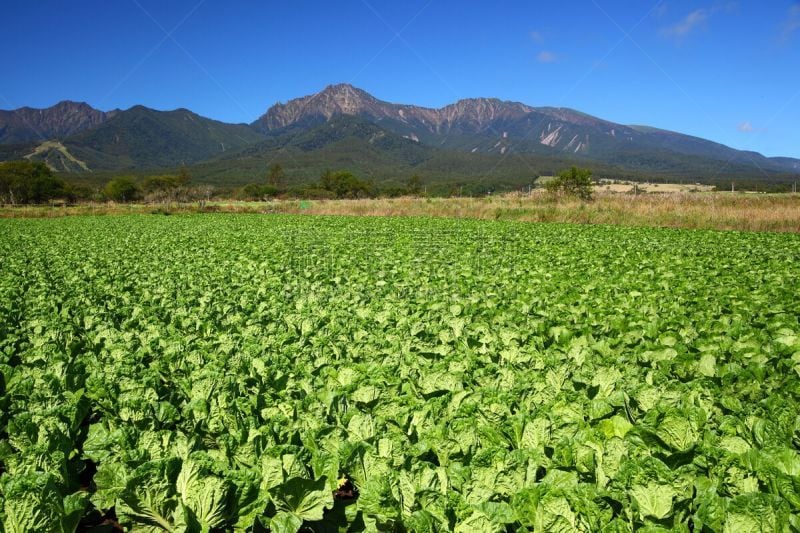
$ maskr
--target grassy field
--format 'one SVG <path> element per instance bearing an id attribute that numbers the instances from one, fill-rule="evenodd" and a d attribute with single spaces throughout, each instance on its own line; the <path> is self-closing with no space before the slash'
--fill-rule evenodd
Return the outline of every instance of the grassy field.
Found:
<path id="1" fill-rule="evenodd" d="M 661 183 L 631 182 L 612 180 L 603 180 L 594 188 L 598 192 L 629 193 L 682 193 L 705 192 L 711 192 L 715 190 L 714 186 L 698 184 Z"/>
<path id="2" fill-rule="evenodd" d="M 88 204 L 70 207 L 0 207 L 0 217 L 57 217 L 71 215 L 87 215 L 150 213 L 193 213 L 201 211 L 219 211 L 237 213 L 273 213 L 318 215 L 411 216 L 445 217 L 536 222 L 563 222 L 585 224 L 606 224 L 627 226 L 756 231 L 800 232 L 800 195 L 727 193 L 722 192 L 643 194 L 637 196 L 599 192 L 591 203 L 564 199 L 556 201 L 543 194 L 524 195 L 516 194 L 477 198 L 413 198 L 346 200 L 279 200 L 262 202 L 214 201 L 201 210 L 197 204 L 141 205 Z"/>
<path id="3" fill-rule="evenodd" d="M 211 214 L 164 217 L 144 215 L 0 220 L 0 531 L 266 531 L 295 533 L 299 531 L 616 531 L 792 531 L 800 524 L 800 457 L 797 438 L 800 407 L 799 235 L 783 233 L 748 233 L 432 218 L 258 216 Z M 399 206 L 473 205 L 463 200 L 312 204 L 311 210 Z"/>

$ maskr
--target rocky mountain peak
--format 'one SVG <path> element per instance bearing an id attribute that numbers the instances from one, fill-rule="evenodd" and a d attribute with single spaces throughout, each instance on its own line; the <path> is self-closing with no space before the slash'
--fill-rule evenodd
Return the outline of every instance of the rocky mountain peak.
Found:
<path id="1" fill-rule="evenodd" d="M 74 111 L 91 112 L 96 111 L 88 103 L 84 102 L 80 102 L 69 100 L 62 100 L 51 107 L 39 111 L 46 111 L 50 110 L 55 111 Z"/>
<path id="2" fill-rule="evenodd" d="M 489 98 L 466 98 L 440 108 L 385 102 L 356 87 L 345 83 L 330 85 L 316 93 L 274 105 L 252 125 L 231 125 L 201 117 L 188 110 L 159 111 L 139 106 L 123 111 L 102 112 L 83 102 L 63 101 L 44 109 L 23 108 L 0 112 L 0 145 L 15 145 L 2 148 L 0 157 L 33 157 L 64 170 L 81 172 L 90 169 L 167 168 L 178 162 L 200 162 L 229 153 L 235 159 L 289 147 L 304 153 L 330 148 L 343 159 L 358 160 L 366 153 L 385 152 L 390 159 L 368 165 L 371 173 L 377 168 L 387 168 L 406 158 L 415 165 L 428 160 L 436 162 L 431 168 L 459 168 L 468 174 L 474 171 L 471 161 L 462 155 L 453 157 L 450 150 L 488 156 L 514 153 L 533 158 L 575 158 L 638 172 L 699 176 L 710 168 L 717 170 L 720 161 L 727 162 L 741 175 L 750 176 L 753 172 L 796 173 L 800 166 L 800 160 L 788 158 L 768 158 L 756 153 L 739 151 L 713 142 L 664 130 L 614 123 L 566 107 L 529 107 L 522 103 Z M 332 157 L 332 152 L 323 152 L 324 157 Z"/>
<path id="3" fill-rule="evenodd" d="M 327 117 L 340 114 L 358 115 L 365 107 L 379 103 L 376 99 L 366 92 L 351 85 L 347 84 L 329 85 L 322 91 L 311 97 L 311 101 L 313 102 L 316 109 Z"/>
<path id="4" fill-rule="evenodd" d="M 352 85 L 347 83 L 341 83 L 337 84 L 332 84 L 327 86 L 317 94 L 320 95 L 326 95 L 342 97 L 362 97 L 373 98 L 367 92 Z"/>
<path id="5" fill-rule="evenodd" d="M 522 103 L 505 101 L 494 98 L 470 98 L 460 100 L 453 104 L 444 107 L 441 111 L 444 122 L 455 122 L 467 120 L 482 125 L 500 119 L 518 119 L 529 113 L 535 109 Z"/>
<path id="6" fill-rule="evenodd" d="M 8 111 L 0 111 L 0 142 L 9 143 L 17 142 L 40 141 L 48 139 L 62 138 L 85 130 L 103 123 L 115 113 L 106 113 L 93 108 L 85 102 L 77 102 L 66 100 L 47 108 L 35 108 L 25 107 Z"/>
<path id="7" fill-rule="evenodd" d="M 473 127 L 479 127 L 497 119 L 517 119 L 534 109 L 518 102 L 508 102 L 493 98 L 476 98 L 464 99 L 440 109 L 433 109 L 416 106 L 395 104 L 378 100 L 367 92 L 348 84 L 335 84 L 327 87 L 318 93 L 272 106 L 254 125 L 263 132 L 283 128 L 294 124 L 326 121 L 337 115 L 346 115 L 363 116 L 373 120 L 390 120 L 424 128 L 433 133 L 440 133 L 447 130 L 454 124 L 461 122 L 469 123 Z"/>
<path id="8" fill-rule="evenodd" d="M 259 130 L 266 131 L 278 129 L 299 123 L 326 121 L 337 115 L 360 115 L 371 111 L 380 113 L 381 102 L 362 90 L 345 83 L 328 86 L 318 93 L 274 105 L 261 117 L 254 124 Z"/>

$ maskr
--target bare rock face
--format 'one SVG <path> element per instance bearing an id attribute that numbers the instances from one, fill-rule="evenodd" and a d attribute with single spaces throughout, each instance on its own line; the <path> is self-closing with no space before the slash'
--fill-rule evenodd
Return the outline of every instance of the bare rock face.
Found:
<path id="1" fill-rule="evenodd" d="M 330 86 L 316 94 L 294 99 L 285 104 L 276 104 L 254 123 L 260 129 L 268 131 L 278 129 L 295 124 L 301 124 L 312 121 L 323 122 L 337 115 L 360 115 L 366 113 L 379 117 L 385 112 L 385 107 L 391 105 L 379 101 L 364 91 L 346 84 L 339 84 Z"/>
<path id="2" fill-rule="evenodd" d="M 494 98 L 475 98 L 463 99 L 439 109 L 391 103 L 379 100 L 362 90 L 347 84 L 330 85 L 318 93 L 275 105 L 251 125 L 263 134 L 289 127 L 310 128 L 331 121 L 335 116 L 348 115 L 360 117 L 409 139 L 424 143 L 474 152 L 505 154 L 508 149 L 526 152 L 546 151 L 585 155 L 594 152 L 608 150 L 610 146 L 623 144 L 644 136 L 631 128 L 593 117 L 570 109 L 547 107 L 533 107 L 517 102 L 505 101 Z"/>
<path id="3" fill-rule="evenodd" d="M 514 155 L 539 156 L 577 162 L 596 161 L 610 166 L 662 173 L 680 172 L 684 175 L 701 175 L 729 164 L 738 166 L 743 174 L 767 170 L 795 174 L 800 168 L 800 160 L 789 158 L 768 158 L 752 152 L 742 152 L 711 141 L 650 127 L 618 124 L 571 109 L 558 107 L 536 107 L 495 98 L 469 98 L 438 108 L 385 102 L 349 84 L 329 85 L 320 92 L 274 105 L 253 124 L 225 124 L 196 115 L 187 110 L 155 111 L 138 105 L 124 111 L 102 112 L 84 103 L 65 101 L 46 109 L 23 108 L 0 112 L 0 158 L 29 157 L 44 160 L 53 167 L 75 172 L 125 168 L 166 168 L 208 160 L 229 152 L 235 158 L 288 147 L 306 152 L 331 148 L 335 155 L 366 143 L 371 154 L 378 149 L 387 158 L 379 164 L 391 166 L 397 160 L 420 162 L 434 156 L 458 166 L 464 159 L 453 152 L 498 156 Z M 332 157 L 330 150 L 322 156 Z"/>
<path id="4" fill-rule="evenodd" d="M 442 125 L 451 126 L 459 124 L 463 126 L 471 125 L 475 128 L 480 129 L 498 120 L 514 120 L 519 119 L 534 111 L 534 108 L 521 103 L 504 101 L 493 98 L 476 98 L 460 100 L 437 111 Z"/>
<path id="5" fill-rule="evenodd" d="M 477 131 L 496 120 L 520 118 L 534 109 L 523 104 L 485 98 L 465 99 L 439 109 L 390 103 L 379 100 L 362 90 L 347 84 L 330 85 L 318 93 L 273 106 L 252 125 L 263 131 L 270 131 L 297 124 L 321 123 L 341 114 L 359 116 L 375 121 L 390 120 L 418 128 L 424 129 L 431 133 L 447 133 L 453 128 Z"/>
<path id="6" fill-rule="evenodd" d="M 0 110 L 0 143 L 4 144 L 21 143 L 33 141 L 43 141 L 53 139 L 62 139 L 68 136 L 81 132 L 101 124 L 113 116 L 116 112 L 105 112 L 97 110 L 82 102 L 63 101 L 51 107 L 43 109 L 25 107 L 10 111 Z"/>
<path id="7" fill-rule="evenodd" d="M 416 142 L 471 152 L 503 154 L 507 152 L 557 154 L 588 156 L 604 160 L 621 153 L 671 150 L 678 153 L 720 159 L 743 159 L 732 149 L 712 142 L 662 130 L 618 124 L 567 108 L 553 107 L 533 107 L 517 102 L 505 101 L 494 98 L 477 98 L 463 99 L 439 109 L 381 101 L 364 91 L 346 83 L 329 86 L 315 94 L 275 105 L 251 125 L 263 134 L 290 127 L 302 129 L 318 126 L 343 115 L 356 116 Z"/>

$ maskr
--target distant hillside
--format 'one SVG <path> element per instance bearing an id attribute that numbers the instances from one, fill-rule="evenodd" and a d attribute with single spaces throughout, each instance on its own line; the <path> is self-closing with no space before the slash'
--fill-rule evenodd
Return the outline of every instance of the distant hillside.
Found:
<path id="1" fill-rule="evenodd" d="M 635 152 L 618 154 L 606 163 L 577 155 L 556 152 L 544 153 L 511 153 L 504 156 L 495 153 L 463 151 L 427 145 L 404 137 L 364 118 L 348 115 L 337 115 L 315 126 L 288 126 L 270 133 L 266 139 L 236 152 L 227 153 L 194 166 L 192 172 L 202 180 L 221 185 L 238 185 L 263 179 L 269 166 L 277 162 L 285 169 L 289 183 L 305 183 L 316 180 L 325 169 L 345 168 L 377 183 L 399 184 L 415 174 L 421 175 L 428 184 L 442 188 L 469 186 L 474 190 L 495 190 L 528 186 L 540 175 L 552 175 L 573 164 L 589 165 L 598 176 L 615 178 L 640 179 L 644 178 L 695 182 L 701 171 L 713 176 L 721 163 L 700 157 L 685 155 L 678 157 L 672 152 L 652 149 L 646 156 Z M 731 163 L 723 176 L 749 180 L 753 169 Z"/>
<path id="2" fill-rule="evenodd" d="M 0 110 L 0 144 L 13 144 L 64 138 L 81 132 L 101 124 L 115 115 L 116 111 L 106 113 L 92 108 L 89 104 L 67 101 L 63 101 L 47 109 L 37 109 L 26 107 L 10 111 Z"/>
<path id="3" fill-rule="evenodd" d="M 263 179 L 267 166 L 279 161 L 292 182 L 315 181 L 323 170 L 344 168 L 378 182 L 398 182 L 418 173 L 429 183 L 477 184 L 486 189 L 529 184 L 539 175 L 550 175 L 571 164 L 591 167 L 598 176 L 632 179 L 656 179 L 721 183 L 731 179 L 767 183 L 792 182 L 800 171 L 800 159 L 768 158 L 758 153 L 739 151 L 712 141 L 650 127 L 621 125 L 566 108 L 538 107 L 490 98 L 464 99 L 439 109 L 385 102 L 348 84 L 338 84 L 311 95 L 274 105 L 252 124 L 229 124 L 202 117 L 188 110 L 159 111 L 139 106 L 123 111 L 101 112 L 85 104 L 63 102 L 45 110 L 20 109 L 0 112 L 0 160 L 26 158 L 43 161 L 55 170 L 99 181 L 120 172 L 147 173 L 171 171 L 182 165 L 190 166 L 197 180 L 231 186 Z"/>
<path id="4" fill-rule="evenodd" d="M 313 127 L 340 115 L 349 115 L 361 117 L 398 134 L 430 145 L 471 152 L 495 153 L 502 155 L 512 152 L 523 154 L 559 155 L 616 164 L 620 164 L 620 156 L 634 156 L 642 162 L 653 156 L 658 163 L 652 169 L 657 172 L 680 164 L 676 162 L 662 163 L 666 160 L 688 155 L 714 160 L 717 164 L 701 165 L 698 169 L 732 162 L 736 168 L 747 167 L 756 175 L 763 171 L 793 172 L 800 168 L 800 160 L 787 158 L 767 158 L 758 153 L 739 151 L 711 141 L 655 128 L 621 125 L 566 108 L 531 107 L 521 103 L 484 98 L 462 100 L 439 109 L 433 109 L 380 101 L 364 91 L 345 84 L 329 86 L 319 93 L 274 106 L 252 124 L 254 128 L 266 133 L 294 126 Z"/>
<path id="5" fill-rule="evenodd" d="M 246 125 L 227 124 L 202 117 L 185 109 L 170 111 L 157 111 L 141 106 L 137 106 L 128 110 L 119 112 L 116 116 L 97 127 L 68 138 L 64 143 L 71 153 L 88 164 L 92 170 L 112 170 L 153 169 L 193 164 L 229 151 L 234 151 L 260 140 L 264 137 Z"/>

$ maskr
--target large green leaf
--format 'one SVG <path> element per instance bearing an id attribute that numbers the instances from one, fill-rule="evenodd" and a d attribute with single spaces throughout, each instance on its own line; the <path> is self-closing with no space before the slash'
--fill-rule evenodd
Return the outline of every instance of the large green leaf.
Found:
<path id="1" fill-rule="evenodd" d="M 0 492 L 2 492 L 2 520 L 0 529 L 7 533 L 27 533 L 32 531 L 47 533 L 72 533 L 77 530 L 80 521 L 87 507 L 87 495 L 78 493 L 61 496 L 52 476 L 42 473 L 31 473 L 10 478 L 6 475 L 0 482 Z"/>
<path id="2" fill-rule="evenodd" d="M 190 516 L 191 520 L 196 522 L 204 533 L 224 525 L 227 521 L 228 487 L 224 481 L 214 476 L 202 475 L 200 466 L 194 460 L 188 459 L 183 461 L 181 471 L 176 480 L 176 488 L 182 504 L 186 509 L 184 516 Z"/>
<path id="3" fill-rule="evenodd" d="M 638 507 L 640 517 L 644 519 L 649 517 L 658 520 L 664 519 L 672 513 L 673 501 L 677 493 L 669 486 L 652 483 L 645 486 L 636 486 L 631 488 L 630 492 L 631 496 L 635 501 Z"/>
<path id="4" fill-rule="evenodd" d="M 288 513 L 302 520 L 314 521 L 321 520 L 325 509 L 330 509 L 333 505 L 333 496 L 327 485 L 327 479 L 323 477 L 317 480 L 311 480 L 303 478 L 290 478 L 284 483 L 273 488 L 269 491 L 278 510 Z"/>
<path id="5" fill-rule="evenodd" d="M 282 511 L 269 520 L 270 530 L 275 533 L 295 533 L 300 530 L 304 520 L 294 513 Z"/>

